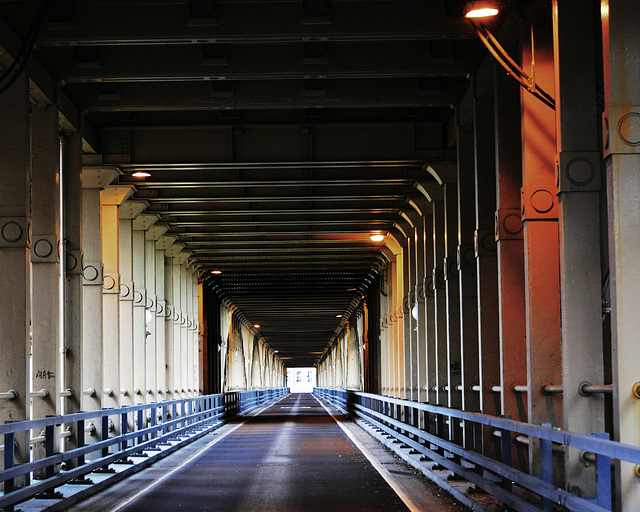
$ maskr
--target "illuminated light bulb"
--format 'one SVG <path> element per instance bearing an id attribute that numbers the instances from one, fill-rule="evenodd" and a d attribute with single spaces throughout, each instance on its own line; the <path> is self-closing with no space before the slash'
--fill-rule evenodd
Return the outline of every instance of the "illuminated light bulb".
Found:
<path id="1" fill-rule="evenodd" d="M 254 324 L 253 327 L 257 329 L 258 328 L 260 328 L 260 324 Z"/>
<path id="2" fill-rule="evenodd" d="M 215 275 L 218 275 L 222 273 L 222 271 L 220 270 L 212 270 L 211 273 Z"/>
<path id="3" fill-rule="evenodd" d="M 497 15 L 499 12 L 496 2 L 492 1 L 484 0 L 478 1 L 471 1 L 467 3 L 465 10 L 465 17 L 470 18 L 482 18 L 491 17 Z"/>
<path id="4" fill-rule="evenodd" d="M 375 242 L 379 242 L 384 240 L 384 235 L 380 234 L 374 234 L 370 236 L 370 239 Z"/>
<path id="5" fill-rule="evenodd" d="M 138 178 L 143 178 L 150 177 L 151 175 L 149 172 L 145 171 L 134 171 L 136 172 L 132 173 L 132 176 Z"/>

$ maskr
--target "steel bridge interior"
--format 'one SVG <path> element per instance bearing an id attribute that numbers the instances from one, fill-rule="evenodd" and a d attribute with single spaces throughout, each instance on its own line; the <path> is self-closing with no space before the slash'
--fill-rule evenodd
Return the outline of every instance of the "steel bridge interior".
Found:
<path id="1" fill-rule="evenodd" d="M 640 4 L 635 0 L 509 0 L 497 17 L 476 22 L 463 17 L 465 0 L 1 0 L 0 7 L 0 424 L 4 423 L 4 470 L 112 438 L 111 451 L 132 428 L 173 430 L 218 418 L 215 400 L 267 402 L 246 393 L 285 389 L 287 368 L 316 368 L 319 398 L 358 415 L 371 429 L 450 454 L 459 463 L 458 447 L 520 469 L 523 489 L 532 475 L 548 484 L 534 505 L 582 510 L 569 496 L 591 499 L 603 510 L 636 511 L 640 497 L 640 314 Z M 126 407 L 153 412 L 140 424 L 133 413 L 121 423 L 99 411 Z M 72 425 L 49 443 L 39 431 L 65 422 L 43 419 L 64 415 Z M 609 504 L 601 495 L 604 456 L 612 461 Z M 13 472 L 4 485 L 5 496 L 29 482 Z M 502 490 L 509 476 L 491 462 L 482 471 L 500 474 Z M 582 434 L 604 436 L 613 442 L 593 446 Z M 152 404 L 167 402 L 163 418 Z M 7 422 L 41 421 L 21 428 Z M 567 432 L 563 447 L 553 430 Z M 69 471 L 81 459 L 64 460 Z"/>

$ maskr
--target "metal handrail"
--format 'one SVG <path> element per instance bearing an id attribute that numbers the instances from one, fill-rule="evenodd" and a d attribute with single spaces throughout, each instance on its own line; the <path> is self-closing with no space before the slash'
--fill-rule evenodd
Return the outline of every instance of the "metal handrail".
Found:
<path id="1" fill-rule="evenodd" d="M 624 444 L 609 440 L 607 434 L 580 434 L 545 426 L 535 425 L 514 420 L 367 393 L 321 388 L 316 388 L 313 393 L 346 411 L 354 413 L 380 432 L 379 436 L 391 436 L 432 460 L 491 493 L 508 504 L 521 504 L 521 498 L 510 491 L 510 485 L 500 486 L 479 476 L 478 466 L 501 476 L 506 483 L 513 482 L 540 496 L 543 503 L 563 503 L 571 510 L 611 510 L 611 460 L 615 459 L 640 465 L 640 447 Z M 550 461 L 552 451 L 561 451 L 568 447 L 579 450 L 584 461 L 595 462 L 597 474 L 597 497 L 594 503 L 553 486 L 551 473 L 545 481 L 510 466 L 512 443 L 529 443 L 542 459 Z M 484 427 L 496 429 L 495 435 L 501 438 L 502 452 L 497 460 L 477 452 L 466 450 L 456 442 L 457 436 L 451 429 L 457 428 L 454 418 L 464 422 L 465 428 Z M 449 457 L 442 456 L 443 451 L 453 454 L 476 465 L 473 471 Z M 424 419 L 424 430 L 414 424 L 417 410 L 428 415 Z M 434 423 L 440 429 L 437 435 L 431 433 Z M 539 442 L 531 443 L 530 438 L 537 438 Z"/>
<path id="2" fill-rule="evenodd" d="M 53 489 L 69 481 L 83 476 L 95 470 L 171 439 L 173 447 L 186 443 L 189 439 L 183 439 L 186 434 L 201 435 L 223 424 L 228 418 L 256 407 L 263 403 L 281 398 L 289 392 L 288 387 L 279 389 L 231 393 L 193 397 L 86 412 L 1 424 L 0 433 L 4 440 L 4 468 L 0 473 L 0 481 L 4 482 L 4 495 L 0 495 L 0 509 L 22 502 L 41 492 Z M 15 464 L 14 453 L 16 436 L 25 433 L 29 435 L 31 430 L 36 430 L 40 435 L 30 438 L 30 444 L 45 443 L 46 457 L 22 464 Z M 18 489 L 14 489 L 14 480 L 39 469 L 44 469 L 53 476 Z M 70 438 L 73 432 L 77 432 L 79 438 L 77 447 L 54 453 L 55 438 Z M 55 468 L 68 461 L 75 461 L 77 466 L 70 470 L 61 471 Z M 85 436 L 94 439 L 89 445 L 85 441 Z M 88 454 L 93 454 L 91 463 L 86 461 Z M 150 421 L 146 421 L 146 411 L 151 414 Z"/>

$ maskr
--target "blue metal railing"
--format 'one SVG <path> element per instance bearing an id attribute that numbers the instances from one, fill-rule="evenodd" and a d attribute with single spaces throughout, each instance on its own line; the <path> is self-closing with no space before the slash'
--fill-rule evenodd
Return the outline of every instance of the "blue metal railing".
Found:
<path id="1" fill-rule="evenodd" d="M 0 473 L 0 481 L 4 486 L 4 494 L 0 493 L 0 509 L 11 511 L 14 505 L 42 493 L 51 493 L 55 488 L 72 481 L 82 481 L 85 475 L 113 463 L 171 441 L 175 447 L 182 445 L 178 441 L 189 432 L 200 431 L 204 433 L 219 427 L 227 420 L 285 396 L 289 393 L 288 388 L 240 391 L 122 407 L 118 409 L 105 409 L 89 412 L 83 412 L 34 420 L 6 423 L 0 426 L 0 435 L 4 440 L 4 468 Z M 15 444 L 18 439 L 27 439 L 32 444 L 44 444 L 44 457 L 31 462 L 19 463 L 15 460 Z M 55 452 L 56 439 L 75 435 L 76 447 L 64 452 Z M 35 438 L 30 438 L 33 430 L 41 433 Z M 59 469 L 61 464 L 73 467 L 63 470 Z M 40 479 L 31 479 L 35 471 Z M 87 444 L 87 436 L 92 443 Z"/>
<path id="2" fill-rule="evenodd" d="M 349 414 L 360 417 L 384 435 L 392 436 L 406 446 L 486 491 L 517 511 L 556 510 L 558 506 L 564 510 L 601 512 L 610 511 L 612 506 L 611 488 L 612 476 L 611 460 L 618 460 L 640 465 L 640 448 L 609 440 L 607 434 L 580 434 L 503 418 L 366 393 L 316 387 L 314 394 Z M 582 498 L 553 485 L 553 452 L 560 452 L 566 448 L 581 450 L 584 459 L 594 461 L 596 470 L 596 499 Z M 483 428 L 490 428 L 499 441 L 498 458 L 492 458 L 481 453 L 476 442 L 473 447 L 475 451 L 463 448 L 460 436 L 454 433 L 456 421 L 459 429 L 464 429 L 481 439 Z M 514 441 L 523 441 L 530 444 L 540 462 L 541 474 L 535 477 L 512 466 L 512 448 Z M 431 426 L 426 429 L 418 428 L 418 424 Z"/>

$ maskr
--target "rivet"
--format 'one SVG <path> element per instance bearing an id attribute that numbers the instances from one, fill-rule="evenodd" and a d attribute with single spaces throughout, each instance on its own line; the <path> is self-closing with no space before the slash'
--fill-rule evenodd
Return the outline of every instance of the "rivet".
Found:
<path id="1" fill-rule="evenodd" d="M 97 279 L 99 275 L 97 268 L 91 265 L 89 265 L 83 268 L 83 275 L 86 280 L 89 281 L 93 281 Z"/>
<path id="2" fill-rule="evenodd" d="M 636 382 L 632 387 L 632 393 L 635 398 L 639 398 L 640 400 L 640 382 Z"/>
<path id="3" fill-rule="evenodd" d="M 634 475 L 636 478 L 640 478 L 640 465 L 636 465 L 638 464 L 634 465 L 633 471 Z"/>
<path id="4" fill-rule="evenodd" d="M 549 212 L 553 207 L 553 196 L 549 191 L 540 189 L 542 190 L 538 190 L 532 194 L 530 199 L 530 203 L 534 210 L 542 214 Z"/>
<path id="5" fill-rule="evenodd" d="M 627 145 L 634 146 L 640 146 L 640 113 L 632 112 L 623 116 L 618 123 L 618 133 L 620 137 Z"/>
<path id="6" fill-rule="evenodd" d="M 591 162 L 584 158 L 578 157 L 570 161 L 567 165 L 567 176 L 571 183 L 575 185 L 582 186 L 591 182 L 595 175 L 595 171 Z"/>
<path id="7" fill-rule="evenodd" d="M 50 256 L 53 252 L 53 248 L 52 243 L 45 239 L 42 239 L 37 241 L 34 245 L 34 254 L 40 258 L 46 258 Z"/>

